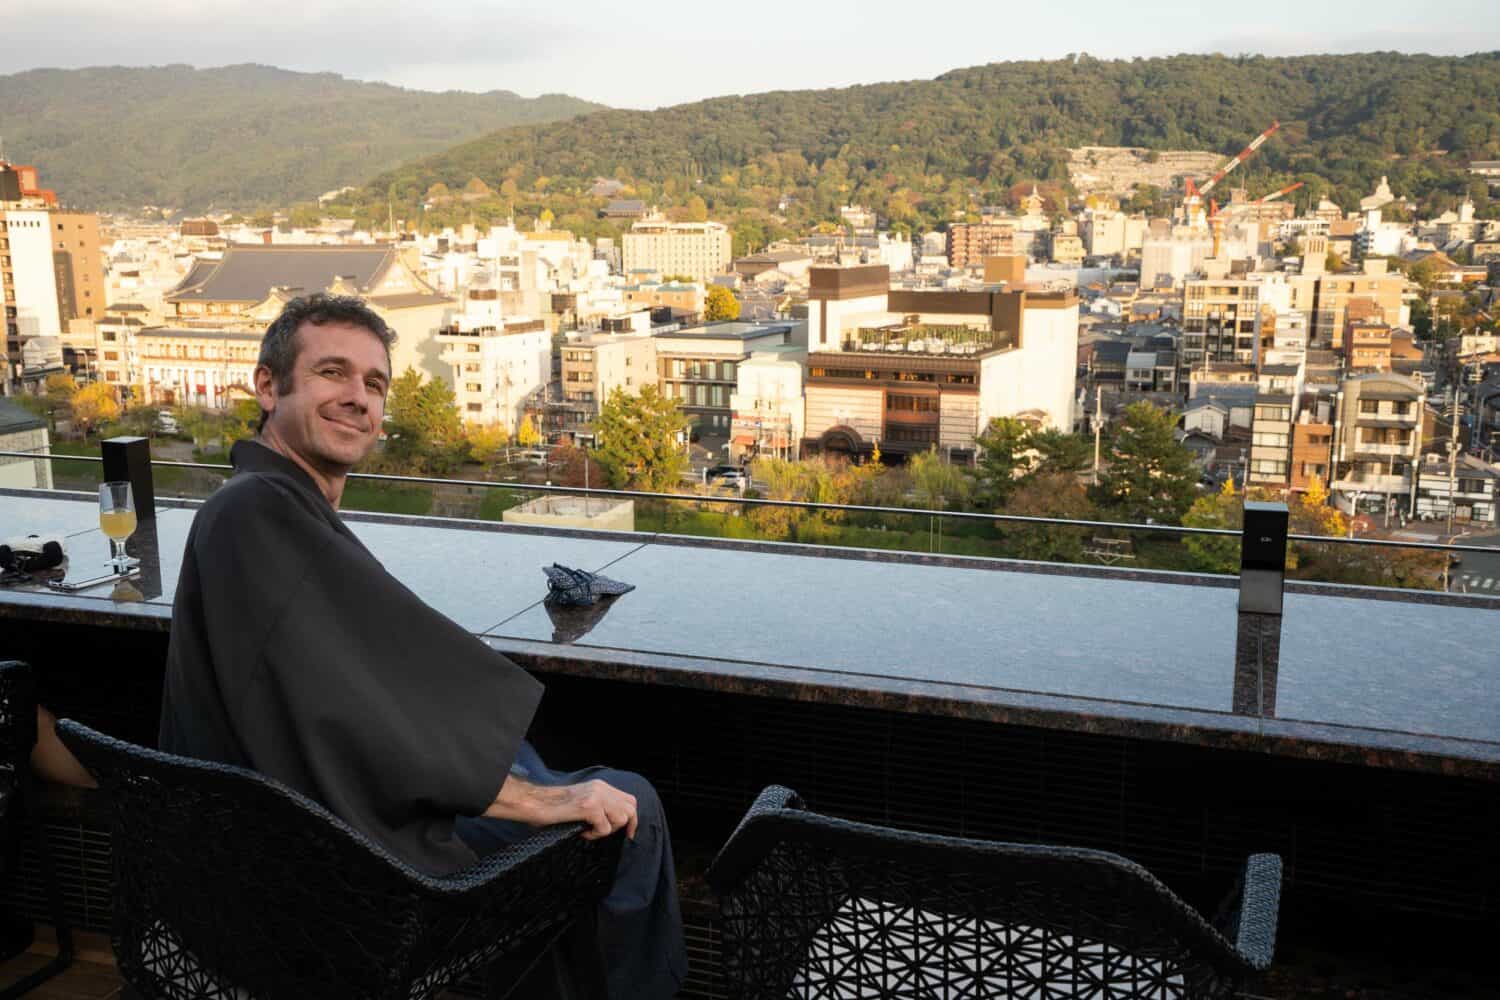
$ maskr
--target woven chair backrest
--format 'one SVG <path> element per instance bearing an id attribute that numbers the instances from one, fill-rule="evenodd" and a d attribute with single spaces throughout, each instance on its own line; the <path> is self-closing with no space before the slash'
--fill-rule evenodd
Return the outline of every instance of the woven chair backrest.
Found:
<path id="1" fill-rule="evenodd" d="M 312 979 L 364 960 L 371 966 L 399 963 L 401 951 L 413 942 L 420 877 L 316 803 L 272 780 L 245 769 L 187 759 L 129 744 L 63 719 L 58 731 L 106 791 L 111 819 L 116 938 L 126 941 L 121 963 L 152 960 L 152 955 L 128 955 L 132 941 L 148 952 L 179 947 L 247 995 L 270 995 L 256 986 L 267 970 L 303 965 Z"/>
<path id="2" fill-rule="evenodd" d="M 1036 954 L 1061 948 L 1096 956 L 1102 949 L 1141 964 L 1135 974 L 1163 982 L 1170 979 L 1189 996 L 1215 995 L 1222 972 L 1238 970 L 1243 963 L 1230 943 L 1151 874 L 1123 857 L 1093 850 L 976 841 L 904 832 L 792 810 L 754 818 L 744 831 L 762 839 L 767 851 L 742 890 L 760 895 L 799 942 L 842 925 L 846 936 L 862 939 L 856 947 L 868 954 L 871 935 L 905 943 L 927 935 L 932 943 L 967 934 L 979 937 L 975 947 L 1023 969 L 1032 967 Z M 909 925 L 892 938 L 888 929 L 899 924 Z M 961 981 L 963 969 L 948 969 Z M 1002 959 L 1008 942 L 1014 954 Z"/>

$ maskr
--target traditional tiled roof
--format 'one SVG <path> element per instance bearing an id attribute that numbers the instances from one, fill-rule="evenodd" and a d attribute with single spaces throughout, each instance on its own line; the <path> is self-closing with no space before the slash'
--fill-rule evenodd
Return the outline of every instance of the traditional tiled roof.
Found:
<path id="1" fill-rule="evenodd" d="M 372 305 L 387 310 L 446 304 L 455 301 L 451 298 L 440 294 L 419 292 L 369 297 L 367 301 Z"/>
<path id="2" fill-rule="evenodd" d="M 219 261 L 197 261 L 189 275 L 166 297 L 169 302 L 209 301 L 256 303 L 264 301 L 273 288 L 298 288 L 310 293 L 325 289 L 341 276 L 350 277 L 354 285 L 363 291 L 373 287 L 397 261 L 396 252 L 390 247 L 283 246 L 230 245 Z"/>
<path id="3" fill-rule="evenodd" d="M 22 432 L 46 427 L 46 422 L 20 405 L 0 396 L 0 435 Z"/>

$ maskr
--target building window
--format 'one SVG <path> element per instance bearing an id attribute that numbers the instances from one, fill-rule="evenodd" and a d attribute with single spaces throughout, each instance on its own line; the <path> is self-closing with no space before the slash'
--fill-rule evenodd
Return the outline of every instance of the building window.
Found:
<path id="1" fill-rule="evenodd" d="M 1379 403 L 1377 400 L 1365 399 L 1361 399 L 1359 411 L 1362 414 L 1371 415 L 1379 413 Z"/>

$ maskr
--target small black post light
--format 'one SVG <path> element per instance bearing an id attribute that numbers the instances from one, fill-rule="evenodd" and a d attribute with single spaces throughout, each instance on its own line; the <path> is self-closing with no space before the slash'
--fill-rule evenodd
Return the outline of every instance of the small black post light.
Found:
<path id="1" fill-rule="evenodd" d="M 1288 506 L 1283 502 L 1246 501 L 1244 507 L 1241 552 L 1240 586 L 1238 607 L 1240 612 L 1282 615 L 1289 517 Z"/>
<path id="2" fill-rule="evenodd" d="M 1241 566 L 1235 649 L 1235 668 L 1233 690 L 1233 710 L 1237 713 L 1261 717 L 1275 716 L 1289 514 L 1285 502 L 1245 502 L 1241 546 Z"/>
<path id="3" fill-rule="evenodd" d="M 155 518 L 154 497 L 149 437 L 121 436 L 102 441 L 102 448 L 104 480 L 108 482 L 128 481 L 131 485 L 137 521 L 151 521 Z"/>

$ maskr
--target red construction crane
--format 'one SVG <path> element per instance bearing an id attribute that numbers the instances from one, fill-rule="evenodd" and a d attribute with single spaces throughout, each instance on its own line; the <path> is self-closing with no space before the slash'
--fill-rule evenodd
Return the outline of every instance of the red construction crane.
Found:
<path id="1" fill-rule="evenodd" d="M 1211 192 L 1218 182 L 1255 153 L 1280 127 L 1279 121 L 1273 121 L 1272 125 L 1248 144 L 1246 148 L 1228 162 L 1199 189 L 1191 179 L 1186 179 L 1185 184 L 1187 195 L 1184 201 L 1185 216 L 1189 224 L 1201 224 L 1204 218 L 1203 207 L 1203 199 Z"/>
<path id="2" fill-rule="evenodd" d="M 1199 191 L 1200 196 L 1207 196 L 1221 179 L 1254 154 L 1280 127 L 1279 121 L 1273 121 L 1272 125 L 1248 144 L 1247 147 L 1220 169 Z"/>

